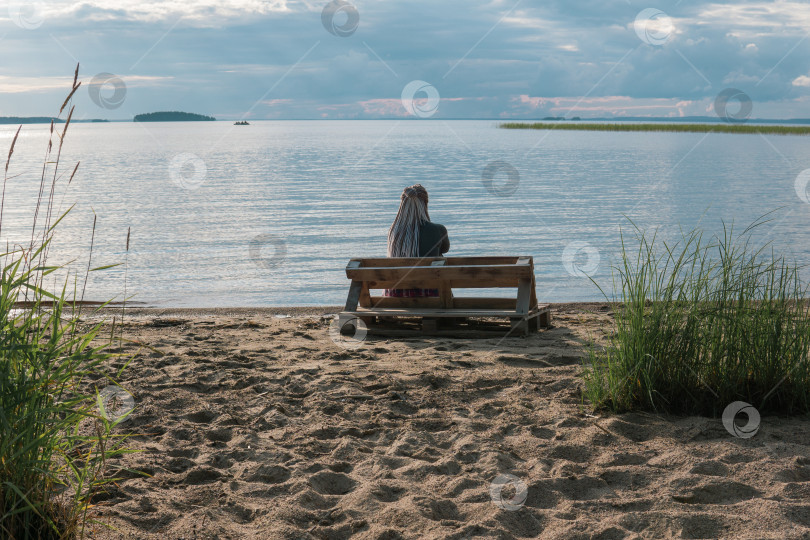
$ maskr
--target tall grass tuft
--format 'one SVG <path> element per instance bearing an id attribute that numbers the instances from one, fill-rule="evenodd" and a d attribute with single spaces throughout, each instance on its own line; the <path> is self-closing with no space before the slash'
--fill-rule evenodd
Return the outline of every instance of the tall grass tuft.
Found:
<path id="1" fill-rule="evenodd" d="M 730 402 L 743 401 L 754 405 L 761 412 L 796 414 L 810 412 L 810 310 L 807 286 L 800 277 L 801 268 L 767 247 L 756 247 L 752 232 L 767 221 L 763 216 L 737 236 L 732 226 L 723 228 L 723 233 L 706 240 L 700 229 L 684 233 L 677 243 L 671 245 L 643 232 L 633 224 L 636 248 L 628 246 L 622 234 L 622 262 L 614 268 L 613 298 L 616 328 L 604 351 L 591 350 L 585 373 L 586 396 L 595 406 L 620 411 L 639 409 L 682 414 L 719 415 Z"/>
<path id="2" fill-rule="evenodd" d="M 102 411 L 100 396 L 91 383 L 103 380 L 106 387 L 111 382 L 105 375 L 104 362 L 113 355 L 95 342 L 102 324 L 88 325 L 80 319 L 76 301 L 67 298 L 67 280 L 61 290 L 51 291 L 44 286 L 45 278 L 61 267 L 49 264 L 47 254 L 54 237 L 55 228 L 70 210 L 60 214 L 55 210 L 55 191 L 60 181 L 72 180 L 79 165 L 64 173 L 60 168 L 61 151 L 73 113 L 71 106 L 63 131 L 55 133 L 52 123 L 44 163 L 30 243 L 10 247 L 0 255 L 0 448 L 0 538 L 13 540 L 74 538 L 83 536 L 90 519 L 93 495 L 102 485 L 114 479 L 105 476 L 106 460 L 128 451 L 120 445 L 125 438 L 112 431 L 123 418 L 111 422 Z M 15 136 L 6 161 L 2 201 L 0 205 L 0 231 L 9 168 L 14 152 Z M 60 116 L 79 87 L 77 66 L 72 88 L 60 111 Z M 19 300 L 25 300 L 24 308 L 16 307 Z M 54 135 L 58 140 L 54 149 Z"/>

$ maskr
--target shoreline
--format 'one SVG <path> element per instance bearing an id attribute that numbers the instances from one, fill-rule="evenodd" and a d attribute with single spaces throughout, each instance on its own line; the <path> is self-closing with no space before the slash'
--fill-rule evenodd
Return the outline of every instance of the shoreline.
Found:
<path id="1" fill-rule="evenodd" d="M 321 306 L 307 306 L 225 307 L 125 307 L 124 311 L 125 317 L 145 319 L 160 317 L 262 317 L 274 316 L 297 317 L 318 317 L 337 314 L 343 310 L 343 306 L 335 305 L 325 305 Z M 610 311 L 610 304 L 606 301 L 601 302 L 575 302 L 553 303 L 548 304 L 552 311 L 576 311 L 605 313 Z M 119 315 L 122 310 L 121 305 L 102 308 L 94 312 L 87 312 L 85 316 L 100 317 L 106 315 Z"/>

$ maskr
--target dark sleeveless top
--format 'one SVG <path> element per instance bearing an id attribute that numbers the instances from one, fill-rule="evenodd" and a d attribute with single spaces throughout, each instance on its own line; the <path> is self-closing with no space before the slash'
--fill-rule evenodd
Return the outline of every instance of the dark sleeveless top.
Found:
<path id="1" fill-rule="evenodd" d="M 450 245 L 447 230 L 443 225 L 431 222 L 424 222 L 420 225 L 419 236 L 419 257 L 438 257 L 449 251 Z"/>

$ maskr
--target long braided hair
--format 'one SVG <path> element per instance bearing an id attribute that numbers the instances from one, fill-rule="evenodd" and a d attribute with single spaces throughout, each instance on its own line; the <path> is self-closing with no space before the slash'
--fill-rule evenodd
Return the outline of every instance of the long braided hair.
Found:
<path id="1" fill-rule="evenodd" d="M 419 229 L 421 224 L 430 221 L 427 205 L 428 201 L 428 192 L 420 183 L 406 188 L 402 192 L 399 209 L 388 233 L 388 247 L 387 251 L 388 257 L 419 257 Z"/>

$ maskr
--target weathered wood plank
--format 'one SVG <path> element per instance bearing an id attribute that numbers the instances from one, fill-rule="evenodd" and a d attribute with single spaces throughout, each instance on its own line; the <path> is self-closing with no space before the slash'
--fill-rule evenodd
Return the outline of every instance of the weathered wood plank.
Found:
<path id="1" fill-rule="evenodd" d="M 457 279 L 447 280 L 448 284 L 451 288 L 517 288 L 519 283 L 519 278 L 492 278 L 485 281 L 477 279 Z M 370 289 L 410 288 L 414 287 L 419 288 L 440 288 L 443 280 L 434 280 L 412 279 L 410 277 L 406 279 L 402 279 L 386 281 L 371 280 L 367 282 Z"/>
<path id="2" fill-rule="evenodd" d="M 487 297 L 454 297 L 452 308 L 464 310 L 489 309 L 512 310 L 516 310 L 516 300 L 513 298 Z"/>
<path id="3" fill-rule="evenodd" d="M 381 308 L 400 308 L 404 309 L 413 308 L 432 308 L 437 309 L 443 307 L 440 297 L 398 297 L 372 296 L 370 299 L 370 307 L 374 309 Z"/>
<path id="4" fill-rule="evenodd" d="M 439 289 L 439 297 L 441 301 L 443 308 L 448 309 L 453 308 L 453 296 L 452 289 L 449 284 L 450 283 L 446 281 L 442 283 Z"/>
<path id="5" fill-rule="evenodd" d="M 388 282 L 407 281 L 411 282 L 416 281 L 476 280 L 482 283 L 488 280 L 501 280 L 510 279 L 516 281 L 522 278 L 530 278 L 532 270 L 529 265 L 465 265 L 461 266 L 445 266 L 441 267 L 423 266 L 397 268 L 391 267 L 369 268 L 346 268 L 346 274 L 350 279 L 364 281 L 384 281 Z"/>
<path id="6" fill-rule="evenodd" d="M 344 310 L 348 312 L 353 311 L 357 308 L 359 301 L 360 295 L 364 285 L 362 281 L 353 280 L 351 283 Z"/>
<path id="7" fill-rule="evenodd" d="M 530 278 L 522 278 L 519 284 L 516 305 L 516 311 L 520 313 L 528 313 L 530 306 L 531 290 L 532 282 Z"/>
<path id="8" fill-rule="evenodd" d="M 401 297 L 371 296 L 369 306 L 360 307 L 379 308 L 431 308 L 436 309 L 449 307 L 443 305 L 440 298 L 432 297 Z M 471 310 L 490 309 L 516 311 L 516 300 L 512 298 L 490 297 L 453 297 L 451 309 Z"/>
<path id="9" fill-rule="evenodd" d="M 487 317 L 510 318 L 521 318 L 527 316 L 514 310 L 498 309 L 473 309 L 461 310 L 457 309 L 425 308 L 383 308 L 359 309 L 352 311 L 346 311 L 345 313 L 356 316 L 366 316 L 375 315 L 381 317 Z M 528 316 L 533 316 L 535 312 L 531 312 Z"/>
<path id="10" fill-rule="evenodd" d="M 447 266 L 460 265 L 513 265 L 517 264 L 519 258 L 532 260 L 531 256 L 486 256 L 482 257 L 435 257 L 413 258 L 387 258 L 383 257 L 375 258 L 361 258 L 351 259 L 350 264 L 356 262 L 358 267 L 370 268 L 375 267 L 399 267 L 422 266 L 430 266 L 433 261 L 440 260 L 444 260 Z"/>
<path id="11" fill-rule="evenodd" d="M 359 305 L 362 307 L 370 307 L 371 305 L 370 291 L 367 282 L 362 282 L 362 287 L 360 292 L 359 301 Z"/>

